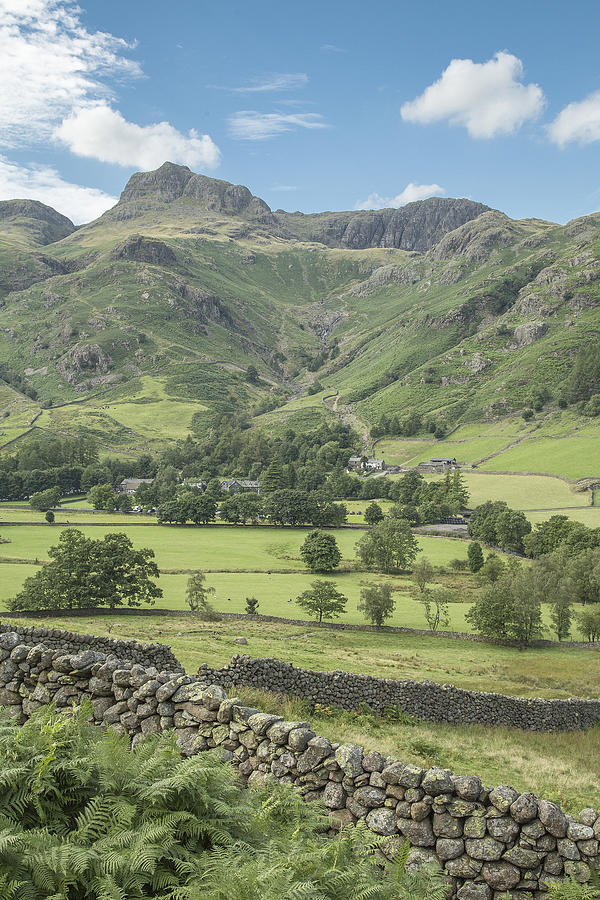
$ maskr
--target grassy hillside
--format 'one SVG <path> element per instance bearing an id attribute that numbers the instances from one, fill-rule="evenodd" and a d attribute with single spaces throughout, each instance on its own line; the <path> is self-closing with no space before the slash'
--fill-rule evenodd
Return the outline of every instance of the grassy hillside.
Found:
<path id="1" fill-rule="evenodd" d="M 32 402 L 45 409 L 37 425 L 64 434 L 82 429 L 97 435 L 104 445 L 124 452 L 202 432 L 223 412 L 256 411 L 256 426 L 305 428 L 328 416 L 340 415 L 364 433 L 383 416 L 428 415 L 446 428 L 477 420 L 488 424 L 481 434 L 453 432 L 450 443 L 464 439 L 464 461 L 493 469 L 559 472 L 573 478 L 596 473 L 566 454 L 547 428 L 560 400 L 572 404 L 568 379 L 578 349 L 599 337 L 600 216 L 590 216 L 561 227 L 532 219 L 515 222 L 501 213 L 461 200 L 429 206 L 430 224 L 417 203 L 396 219 L 420 233 L 407 250 L 376 233 L 377 216 L 342 214 L 297 217 L 274 214 L 256 197 L 173 166 L 132 178 L 117 206 L 94 222 L 73 231 L 54 211 L 9 209 L 0 232 L 0 378 L 20 393 L 19 403 L 0 391 L 1 424 L 18 428 L 30 423 Z M 379 445 L 379 452 L 393 451 L 389 462 L 420 458 L 430 452 L 425 433 L 418 433 L 421 444 Z M 566 435 L 582 427 L 576 459 L 586 455 L 589 433 L 580 406 L 569 406 Z M 244 374 L 253 364 L 262 380 L 250 385 Z M 535 418 L 525 424 L 519 415 L 532 406 Z M 540 426 L 533 444 L 520 439 Z M 314 397 L 307 389 L 318 380 Z"/>

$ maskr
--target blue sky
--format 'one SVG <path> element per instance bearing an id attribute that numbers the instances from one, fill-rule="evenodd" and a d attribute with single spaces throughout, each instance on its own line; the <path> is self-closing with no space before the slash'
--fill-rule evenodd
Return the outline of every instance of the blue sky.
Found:
<path id="1" fill-rule="evenodd" d="M 296 4 L 266 0 L 212 4 L 199 0 L 89 0 L 78 7 L 64 0 L 0 0 L 0 197 L 33 196 L 84 222 L 111 206 L 132 171 L 154 168 L 166 159 L 248 187 L 274 207 L 310 211 L 395 206 L 430 195 L 471 197 L 518 217 L 534 216 L 562 222 L 600 209 L 600 59 L 597 48 L 600 8 L 597 2 L 536 0 L 490 4 L 468 0 L 424 2 L 334 0 Z"/>

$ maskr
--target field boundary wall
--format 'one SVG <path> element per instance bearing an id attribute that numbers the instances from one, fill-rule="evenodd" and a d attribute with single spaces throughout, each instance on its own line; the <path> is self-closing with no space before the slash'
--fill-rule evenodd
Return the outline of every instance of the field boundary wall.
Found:
<path id="1" fill-rule="evenodd" d="M 317 735 L 308 722 L 290 721 L 246 706 L 237 698 L 227 696 L 223 687 L 212 682 L 208 669 L 198 676 L 146 666 L 89 648 L 73 651 L 23 641 L 23 634 L 13 630 L 0 633 L 0 702 L 21 722 L 51 701 L 58 709 L 89 703 L 94 722 L 131 736 L 134 748 L 144 736 L 172 729 L 184 756 L 215 749 L 235 766 L 244 784 L 275 780 L 295 785 L 307 801 L 322 801 L 328 811 L 332 832 L 361 819 L 383 839 L 382 850 L 393 857 L 407 838 L 412 846 L 409 863 L 412 867 L 436 859 L 443 867 L 455 900 L 493 900 L 506 890 L 516 899 L 533 892 L 536 900 L 547 900 L 550 884 L 568 875 L 585 883 L 599 867 L 600 816 L 595 808 L 586 808 L 574 819 L 553 803 L 505 785 L 486 787 L 477 776 L 458 776 L 438 767 L 425 769 L 353 744 L 339 744 Z"/>

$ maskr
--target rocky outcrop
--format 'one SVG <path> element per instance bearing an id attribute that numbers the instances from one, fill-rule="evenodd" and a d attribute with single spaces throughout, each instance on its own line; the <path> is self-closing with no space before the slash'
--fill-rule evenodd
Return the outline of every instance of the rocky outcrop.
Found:
<path id="1" fill-rule="evenodd" d="M 486 787 L 476 775 L 458 775 L 436 766 L 426 769 L 351 743 L 336 743 L 317 735 L 307 721 L 291 721 L 244 705 L 237 697 L 228 697 L 221 685 L 211 682 L 208 668 L 199 678 L 183 674 L 180 669 L 135 662 L 118 654 L 116 645 L 107 652 L 88 645 L 95 639 L 86 636 L 55 649 L 53 629 L 28 629 L 28 641 L 22 640 L 22 632 L 4 630 L 0 637 L 0 701 L 20 722 L 48 703 L 67 709 L 89 701 L 94 722 L 131 736 L 134 748 L 144 736 L 172 730 L 182 754 L 187 757 L 215 748 L 236 767 L 242 783 L 252 784 L 272 779 L 295 785 L 307 801 L 320 801 L 328 812 L 332 832 L 362 819 L 374 833 L 383 837 L 382 852 L 394 857 L 406 838 L 412 846 L 408 866 L 415 866 L 428 859 L 437 861 L 448 875 L 448 896 L 462 900 L 491 900 L 507 890 L 517 900 L 531 890 L 539 900 L 546 900 L 549 885 L 568 874 L 585 883 L 600 865 L 600 817 L 597 810 L 587 806 L 576 818 L 566 815 L 556 804 L 505 785 Z"/>
<path id="2" fill-rule="evenodd" d="M 377 267 L 366 280 L 350 288 L 347 293 L 352 296 L 363 297 L 370 295 L 389 284 L 392 283 L 410 286 L 420 281 L 421 276 L 417 267 L 409 265 L 405 266 L 391 265 Z"/>
<path id="3" fill-rule="evenodd" d="M 98 344 L 76 344 L 57 364 L 57 368 L 69 383 L 73 384 L 83 376 L 96 375 L 105 375 L 110 369 L 112 365 L 112 360 Z"/>
<path id="4" fill-rule="evenodd" d="M 116 260 L 131 260 L 161 266 L 173 266 L 176 262 L 175 252 L 164 242 L 138 234 L 134 234 L 118 245 L 111 252 L 111 257 Z"/>
<path id="5" fill-rule="evenodd" d="M 495 210 L 486 209 L 482 214 L 474 218 L 449 233 L 442 238 L 434 249 L 432 255 L 435 260 L 445 260 L 457 257 L 463 258 L 468 264 L 480 264 L 486 261 L 494 250 L 517 243 L 521 235 L 521 230 L 518 224 L 502 213 Z"/>
<path id="6" fill-rule="evenodd" d="M 514 340 L 517 348 L 521 348 L 529 345 L 545 335 L 548 329 L 548 325 L 544 322 L 529 322 L 516 327 L 514 331 Z"/>
<path id="7" fill-rule="evenodd" d="M 408 204 L 402 208 L 367 211 L 311 214 L 289 213 L 279 210 L 274 215 L 288 234 L 300 240 L 319 242 L 331 247 L 346 247 L 352 249 L 364 249 L 370 247 L 394 248 L 423 253 L 432 248 L 448 233 L 490 210 L 488 206 L 465 199 L 430 198 L 425 200 Z"/>

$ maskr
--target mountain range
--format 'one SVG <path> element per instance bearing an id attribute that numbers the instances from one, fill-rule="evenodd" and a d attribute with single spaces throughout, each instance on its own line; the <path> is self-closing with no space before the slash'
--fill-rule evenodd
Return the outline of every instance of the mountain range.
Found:
<path id="1" fill-rule="evenodd" d="M 0 412 L 4 442 L 16 440 L 32 426 L 68 433 L 77 430 L 96 434 L 104 445 L 122 453 L 208 430 L 222 412 L 254 413 L 254 425 L 307 427 L 325 416 L 344 415 L 364 431 L 384 415 L 403 417 L 414 411 L 450 426 L 460 422 L 517 415 L 536 403 L 549 410 L 568 397 L 569 372 L 579 351 L 600 335 L 600 213 L 561 225 L 535 219 L 518 220 L 469 199 L 432 198 L 394 209 L 307 214 L 274 210 L 244 187 L 194 173 L 188 167 L 165 163 L 156 171 L 133 174 L 115 206 L 94 222 L 76 228 L 64 215 L 34 200 L 0 201 Z"/>

